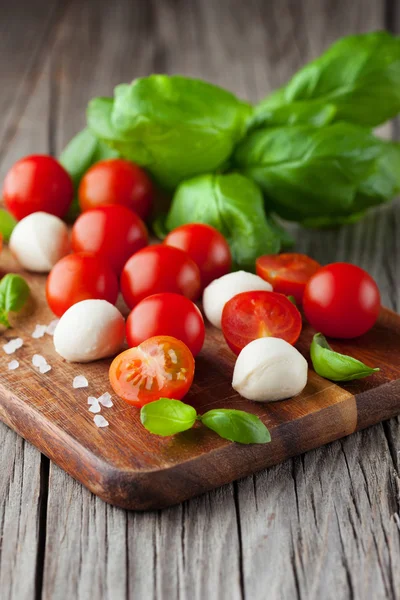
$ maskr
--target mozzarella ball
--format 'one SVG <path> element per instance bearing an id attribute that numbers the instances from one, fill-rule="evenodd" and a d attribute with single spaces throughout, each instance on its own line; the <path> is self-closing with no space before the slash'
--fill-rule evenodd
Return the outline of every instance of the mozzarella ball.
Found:
<path id="1" fill-rule="evenodd" d="M 224 306 L 231 298 L 240 293 L 250 291 L 272 291 L 272 287 L 270 283 L 265 281 L 260 277 L 252 273 L 241 271 L 237 271 L 225 275 L 215 280 L 205 288 L 203 295 L 203 310 L 208 320 L 216 327 L 221 328 L 221 319 Z"/>
<path id="2" fill-rule="evenodd" d="M 93 361 L 116 354 L 121 348 L 124 341 L 125 329 L 125 321 L 118 309 L 114 305 L 104 300 L 90 299 L 74 304 L 64 313 L 56 327 L 54 334 L 54 345 L 57 352 L 67 361 L 84 363 Z"/>
<path id="3" fill-rule="evenodd" d="M 292 397 L 300 393 L 306 387 L 308 372 L 308 365 L 306 360 L 299 351 L 283 339 L 270 337 L 256 339 L 244 347 L 237 358 L 234 370 L 232 386 L 240 395 L 250 400 L 262 402 L 278 401 Z"/>
<path id="4" fill-rule="evenodd" d="M 62 220 L 55 216 L 44 212 L 35 212 L 22 219 L 15 227 L 11 235 L 9 244 L 11 251 L 22 267 L 26 270 L 45 273 L 50 271 L 55 264 L 69 252 L 70 248 L 68 230 L 66 225 Z"/>

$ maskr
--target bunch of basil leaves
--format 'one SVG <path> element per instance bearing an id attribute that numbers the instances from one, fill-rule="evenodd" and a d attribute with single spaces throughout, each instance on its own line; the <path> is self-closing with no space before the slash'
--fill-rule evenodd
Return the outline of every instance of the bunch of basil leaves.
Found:
<path id="1" fill-rule="evenodd" d="M 370 207 L 389 200 L 400 191 L 400 145 L 374 136 L 372 129 L 400 113 L 400 39 L 384 31 L 345 37 L 338 41 L 319 58 L 302 68 L 287 84 L 253 107 L 229 92 L 203 81 L 177 76 L 154 75 L 117 86 L 113 98 L 95 98 L 89 104 L 87 112 L 87 129 L 72 140 L 61 156 L 61 161 L 74 178 L 75 186 L 89 166 L 104 157 L 119 156 L 133 161 L 146 169 L 160 187 L 173 194 L 172 205 L 166 218 L 158 217 L 156 231 L 165 232 L 191 221 L 209 223 L 221 231 L 230 243 L 235 263 L 238 267 L 253 268 L 255 258 L 260 254 L 277 252 L 290 241 L 274 219 L 274 215 L 310 226 L 332 226 L 357 220 Z"/>

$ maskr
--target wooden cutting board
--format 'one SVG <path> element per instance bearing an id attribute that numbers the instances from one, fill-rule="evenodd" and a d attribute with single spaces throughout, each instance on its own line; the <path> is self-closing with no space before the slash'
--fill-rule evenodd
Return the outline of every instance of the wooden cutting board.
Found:
<path id="1" fill-rule="evenodd" d="M 258 415 L 270 430 L 272 439 L 270 444 L 245 446 L 226 441 L 200 425 L 190 431 L 168 438 L 151 435 L 141 426 L 138 411 L 113 395 L 114 407 L 102 409 L 102 414 L 109 422 L 109 426 L 101 429 L 95 426 L 87 402 L 88 395 L 98 396 L 107 391 L 112 392 L 108 379 L 109 360 L 83 365 L 66 363 L 54 352 L 52 336 L 35 339 L 31 336 L 36 324 L 47 324 L 54 318 L 45 301 L 45 277 L 24 275 L 32 288 L 34 302 L 14 322 L 14 328 L 5 331 L 0 340 L 0 347 L 14 337 L 22 337 L 25 345 L 10 356 L 0 348 L 0 418 L 62 468 L 105 501 L 129 509 L 155 509 L 178 503 L 193 496 L 280 462 L 290 457 L 325 444 L 400 413 L 400 316 L 383 308 L 377 325 L 361 339 L 334 343 L 334 349 L 351 355 L 382 370 L 369 378 L 338 385 L 323 379 L 310 370 L 308 383 L 302 394 L 290 400 L 266 404 L 254 403 L 243 399 L 230 387 L 235 357 L 226 345 L 219 330 L 208 326 L 205 346 L 196 360 L 196 373 L 193 386 L 185 401 L 193 405 L 201 413 L 213 408 L 235 408 L 250 411 Z M 32 356 L 36 353 L 44 355 L 53 369 L 48 373 L 41 375 L 32 364 Z M 298 345 L 299 350 L 309 359 L 309 346 L 314 332 L 306 325 Z M 6 271 L 18 272 L 18 267 L 5 250 L 0 257 L 0 267 Z M 72 383 L 74 376 L 84 374 L 90 383 L 88 388 L 73 390 Z M 21 365 L 16 371 L 9 371 L 7 365 L 15 357 Z"/>

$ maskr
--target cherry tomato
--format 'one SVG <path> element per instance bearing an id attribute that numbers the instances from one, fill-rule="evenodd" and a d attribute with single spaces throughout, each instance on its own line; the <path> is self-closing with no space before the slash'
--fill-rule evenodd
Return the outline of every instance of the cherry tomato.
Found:
<path id="1" fill-rule="evenodd" d="M 200 271 L 203 290 L 211 281 L 228 273 L 231 269 L 232 259 L 229 246 L 223 235 L 217 230 L 209 225 L 198 223 L 194 223 L 178 227 L 168 234 L 164 242 L 165 244 L 179 248 L 187 252 L 198 266 Z"/>
<path id="2" fill-rule="evenodd" d="M 358 266 L 346 263 L 333 263 L 322 268 L 308 281 L 304 294 L 303 307 L 307 319 L 316 330 L 330 337 L 348 339 L 360 336 L 369 330 L 375 323 L 378 317 L 380 309 L 380 295 L 378 287 L 372 277 L 365 271 Z"/>
<path id="3" fill-rule="evenodd" d="M 287 295 L 294 296 L 297 303 L 301 304 L 306 284 L 310 277 L 321 268 L 320 264 L 306 255 L 295 253 L 286 253 L 278 255 L 265 255 L 256 259 L 256 273 L 273 286 L 274 291 Z"/>
<path id="4" fill-rule="evenodd" d="M 174 337 L 184 342 L 195 356 L 199 353 L 204 343 L 205 333 L 204 321 L 199 309 L 192 301 L 182 295 L 171 293 L 160 293 L 147 297 L 137 304 L 128 317 L 126 325 L 126 335 L 129 346 L 136 346 L 151 337 L 158 335 L 166 335 Z"/>
<path id="5" fill-rule="evenodd" d="M 81 180 L 78 191 L 79 202 L 82 212 L 106 204 L 121 204 L 136 212 L 142 219 L 146 219 L 150 212 L 153 195 L 153 186 L 145 171 L 132 162 L 122 159 L 109 159 L 98 162 L 89 169 Z"/>
<path id="6" fill-rule="evenodd" d="M 65 216 L 73 199 L 73 186 L 71 178 L 65 169 L 51 156 L 43 155 L 32 155 L 17 161 L 8 172 L 5 179 L 3 189 L 3 198 L 8 209 L 18 221 L 34 212 L 43 211 L 61 217 Z"/>
<path id="7" fill-rule="evenodd" d="M 156 336 L 146 340 L 137 347 L 128 349 L 115 358 L 110 367 L 109 376 L 111 385 L 117 395 L 131 405 L 139 407 L 162 397 L 166 398 L 181 399 L 189 390 L 193 380 L 195 366 L 193 357 L 189 349 L 182 341 L 170 336 Z"/>
<path id="8" fill-rule="evenodd" d="M 226 342 L 233 352 L 237 355 L 249 342 L 262 337 L 274 337 L 281 338 L 291 344 L 296 343 L 302 328 L 302 320 L 298 309 L 283 295 L 275 292 L 261 291 L 250 291 L 241 293 L 233 297 L 225 304 L 222 314 L 222 329 Z"/>
<path id="9" fill-rule="evenodd" d="M 86 251 L 94 253 L 106 259 L 118 275 L 121 271 L 129 257 L 148 244 L 148 236 L 146 228 L 142 220 L 133 212 L 124 206 L 120 205 L 108 205 L 89 210 L 79 216 L 72 229 L 72 248 L 74 252 Z"/>
<path id="10" fill-rule="evenodd" d="M 51 270 L 47 279 L 46 294 L 48 305 L 55 314 L 60 317 L 75 303 L 88 299 L 103 299 L 115 305 L 118 294 L 118 283 L 117 276 L 105 260 L 92 254 L 84 252 L 65 256 Z"/>
<path id="11" fill-rule="evenodd" d="M 200 273 L 197 266 L 187 253 L 179 249 L 160 244 L 144 248 L 132 256 L 125 265 L 121 277 L 121 290 L 126 303 L 131 308 L 146 297 L 160 292 L 169 292 L 181 294 L 192 300 L 197 299 L 201 291 Z"/>

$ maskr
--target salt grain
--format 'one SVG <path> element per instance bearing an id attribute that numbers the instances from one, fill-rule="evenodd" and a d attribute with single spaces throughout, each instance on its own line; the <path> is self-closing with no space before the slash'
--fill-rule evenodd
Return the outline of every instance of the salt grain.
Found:
<path id="1" fill-rule="evenodd" d="M 40 373 L 43 374 L 44 374 L 50 371 L 53 368 L 48 364 L 44 364 L 46 365 L 41 365 L 39 368 Z"/>
<path id="2" fill-rule="evenodd" d="M 104 407 L 109 408 L 113 406 L 113 404 L 110 393 L 106 392 L 105 392 L 98 398 L 98 402 Z"/>
<path id="3" fill-rule="evenodd" d="M 45 325 L 41 325 L 37 324 L 31 336 L 32 338 L 37 339 L 41 338 L 45 335 L 47 328 L 47 326 Z"/>
<path id="4" fill-rule="evenodd" d="M 88 387 L 88 381 L 85 376 L 80 375 L 78 376 L 76 376 L 73 381 L 73 388 L 76 389 Z"/>
<path id="5" fill-rule="evenodd" d="M 23 340 L 20 338 L 16 338 L 13 340 L 15 349 L 18 349 L 22 347 L 23 345 Z"/>
<path id="6" fill-rule="evenodd" d="M 46 360 L 43 356 L 38 354 L 34 354 L 32 358 L 32 363 L 35 367 L 39 368 L 42 366 L 48 365 Z"/>
<path id="7" fill-rule="evenodd" d="M 16 338 L 9 340 L 4 346 L 3 344 L 3 348 L 6 354 L 10 354 L 14 353 L 17 349 L 21 348 L 23 344 L 23 340 L 20 338 Z"/>
<path id="8" fill-rule="evenodd" d="M 96 415 L 94 418 L 94 423 L 95 423 L 97 427 L 102 428 L 100 427 L 105 427 L 109 425 L 109 422 L 101 415 Z"/>
<path id="9" fill-rule="evenodd" d="M 51 321 L 49 325 L 48 325 L 46 329 L 46 333 L 51 336 L 53 336 L 56 328 L 59 322 L 59 319 L 54 319 L 56 320 Z"/>
<path id="10" fill-rule="evenodd" d="M 97 398 L 92 396 L 89 396 L 87 402 L 89 405 L 92 404 L 94 403 L 92 402 L 97 402 Z"/>
<path id="11" fill-rule="evenodd" d="M 8 370 L 14 370 L 18 368 L 19 366 L 19 362 L 16 360 L 12 360 L 12 361 L 8 363 Z"/>
<path id="12" fill-rule="evenodd" d="M 93 400 L 89 409 L 90 412 L 95 413 L 99 413 L 101 410 L 100 404 L 96 398 L 93 398 Z"/>

